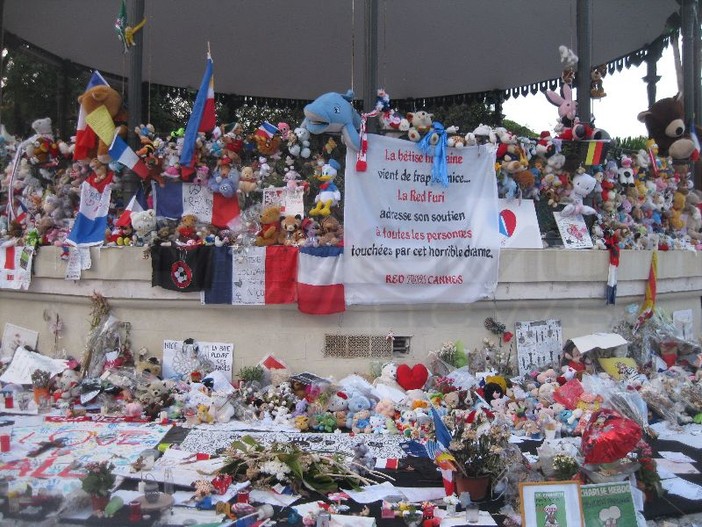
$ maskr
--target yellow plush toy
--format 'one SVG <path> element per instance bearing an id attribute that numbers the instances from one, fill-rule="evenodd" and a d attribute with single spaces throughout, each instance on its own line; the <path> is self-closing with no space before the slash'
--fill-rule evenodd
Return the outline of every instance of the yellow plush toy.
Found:
<path id="1" fill-rule="evenodd" d="M 256 246 L 268 246 L 277 244 L 279 239 L 280 223 L 280 207 L 276 206 L 268 206 L 261 211 L 260 219 L 261 227 L 257 234 L 255 242 Z"/>

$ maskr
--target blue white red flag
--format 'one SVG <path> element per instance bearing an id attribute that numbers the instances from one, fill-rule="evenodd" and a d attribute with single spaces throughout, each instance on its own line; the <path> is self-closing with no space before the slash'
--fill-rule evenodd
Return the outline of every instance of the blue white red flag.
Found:
<path id="1" fill-rule="evenodd" d="M 120 227 L 131 225 L 131 213 L 136 212 L 142 212 L 148 208 L 145 195 L 143 189 L 139 187 L 123 212 L 115 223 L 115 226 Z"/>
<path id="2" fill-rule="evenodd" d="M 104 242 L 107 225 L 107 217 L 110 205 L 113 173 L 109 171 L 107 177 L 99 181 L 95 173 L 91 174 L 81 185 L 81 193 L 79 209 L 71 232 L 67 238 L 68 243 L 75 246 L 89 246 L 100 245 Z"/>
<path id="3" fill-rule="evenodd" d="M 240 211 L 237 196 L 228 198 L 219 193 L 214 193 L 207 187 L 190 183 L 186 183 L 176 180 L 166 180 L 164 186 L 152 183 L 155 210 L 157 218 L 180 219 L 183 215 L 190 214 L 197 216 L 198 220 L 203 223 L 209 223 L 220 228 L 232 228 L 240 215 Z"/>
<path id="4" fill-rule="evenodd" d="M 205 71 L 194 103 L 192 112 L 186 127 L 180 160 L 181 170 L 193 170 L 195 146 L 198 132 L 212 132 L 216 123 L 216 119 L 214 97 L 213 60 L 208 52 Z"/>
<path id="5" fill-rule="evenodd" d="M 112 143 L 109 149 L 109 154 L 111 158 L 135 172 L 140 178 L 145 179 L 149 176 L 148 168 L 142 159 L 138 157 L 131 147 L 116 133 L 113 138 Z"/>
<path id="6" fill-rule="evenodd" d="M 345 311 L 345 295 L 343 275 L 343 247 L 304 247 L 299 249 L 298 276 L 298 310 L 304 313 L 321 315 L 339 313 Z"/>

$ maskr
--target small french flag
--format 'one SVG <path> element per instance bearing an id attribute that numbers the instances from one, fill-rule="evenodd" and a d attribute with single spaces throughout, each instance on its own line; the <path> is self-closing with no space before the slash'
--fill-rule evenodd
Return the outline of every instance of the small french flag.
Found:
<path id="1" fill-rule="evenodd" d="M 115 226 L 120 227 L 131 225 L 131 213 L 136 212 L 141 212 L 147 209 L 144 192 L 142 188 L 139 188 L 132 198 L 127 206 L 115 223 Z"/>
<path id="2" fill-rule="evenodd" d="M 255 132 L 255 135 L 263 137 L 268 139 L 274 136 L 279 130 L 276 126 L 271 123 L 267 121 L 264 121 Z"/>
<path id="3" fill-rule="evenodd" d="M 148 177 L 148 168 L 141 158 L 140 159 L 130 146 L 117 134 L 115 134 L 111 145 L 109 149 L 109 154 L 111 158 L 135 172 L 140 178 L 145 179 Z"/>

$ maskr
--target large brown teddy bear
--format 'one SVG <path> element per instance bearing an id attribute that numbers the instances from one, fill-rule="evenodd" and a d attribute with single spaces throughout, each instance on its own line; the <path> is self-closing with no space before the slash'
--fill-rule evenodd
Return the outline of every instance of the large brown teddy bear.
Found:
<path id="1" fill-rule="evenodd" d="M 690 159 L 696 160 L 699 155 L 698 148 L 686 128 L 685 117 L 681 94 L 656 101 L 647 111 L 640 112 L 637 117 L 639 121 L 645 124 L 650 137 L 654 139 L 659 149 L 659 155 L 663 157 L 671 156 L 674 161 L 684 161 Z M 701 132 L 698 128 L 697 135 Z"/>
<path id="2" fill-rule="evenodd" d="M 280 207 L 276 206 L 268 206 L 261 211 L 260 219 L 261 227 L 257 234 L 255 245 L 260 247 L 278 244 L 279 240 L 280 226 L 280 219 L 281 215 Z"/>
<path id="3" fill-rule="evenodd" d="M 88 115 L 96 109 L 104 105 L 108 111 L 120 136 L 126 140 L 127 132 L 127 113 L 122 104 L 122 98 L 119 92 L 108 86 L 104 85 L 98 85 L 89 89 L 77 98 L 85 115 Z M 96 137 L 94 144 L 76 145 L 86 147 L 76 149 L 76 160 L 91 159 L 97 157 L 98 160 L 105 164 L 109 163 L 111 159 L 108 153 L 110 145 L 105 143 L 101 139 Z"/>

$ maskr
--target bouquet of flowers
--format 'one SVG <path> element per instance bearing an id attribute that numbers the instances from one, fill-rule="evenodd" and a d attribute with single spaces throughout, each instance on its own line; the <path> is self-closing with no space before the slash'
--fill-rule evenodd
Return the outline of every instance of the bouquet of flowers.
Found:
<path id="1" fill-rule="evenodd" d="M 112 471 L 115 467 L 110 461 L 101 461 L 87 463 L 85 467 L 87 473 L 82 479 L 82 489 L 88 494 L 92 496 L 109 496 L 112 488 L 116 480 L 116 478 Z"/>
<path id="2" fill-rule="evenodd" d="M 482 409 L 468 411 L 456 410 L 442 419 L 452 436 L 447 450 L 453 455 L 458 472 L 467 477 L 489 476 L 496 481 L 506 469 L 508 456 L 507 451 L 510 435 L 510 428 L 507 423 L 492 418 L 490 413 Z"/>
<path id="3" fill-rule="evenodd" d="M 380 473 L 368 470 L 342 454 L 334 454 L 306 451 L 294 443 L 284 443 L 274 442 L 267 446 L 260 443 L 250 436 L 245 436 L 234 442 L 225 450 L 226 463 L 218 472 L 231 475 L 238 481 L 250 481 L 254 487 L 269 487 L 279 484 L 291 486 L 294 492 L 300 492 L 306 489 L 322 493 L 335 492 L 342 486 L 356 489 L 361 485 L 376 483 L 360 473 L 383 477 Z"/>

